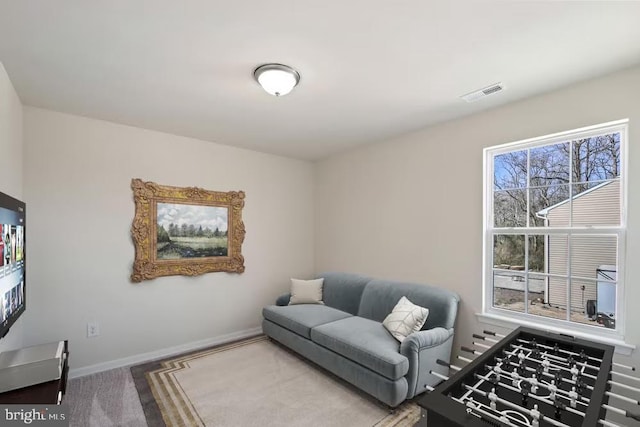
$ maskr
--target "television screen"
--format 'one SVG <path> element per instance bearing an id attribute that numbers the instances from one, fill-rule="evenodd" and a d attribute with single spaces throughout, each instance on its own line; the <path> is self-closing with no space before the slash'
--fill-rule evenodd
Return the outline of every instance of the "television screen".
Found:
<path id="1" fill-rule="evenodd" d="M 26 258 L 25 241 L 26 212 L 24 203 L 0 192 L 0 337 L 5 336 L 11 326 L 24 311 L 26 306 L 25 279 L 25 262 Z"/>

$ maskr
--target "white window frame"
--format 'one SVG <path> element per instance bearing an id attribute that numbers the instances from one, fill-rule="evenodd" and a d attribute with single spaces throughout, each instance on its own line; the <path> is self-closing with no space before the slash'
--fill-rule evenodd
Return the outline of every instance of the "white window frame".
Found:
<path id="1" fill-rule="evenodd" d="M 477 314 L 481 322 L 504 327 L 512 327 L 516 325 L 525 325 L 545 330 L 603 342 L 615 345 L 618 352 L 629 354 L 635 347 L 624 342 L 626 317 L 625 313 L 626 251 L 627 211 L 628 196 L 627 192 L 628 160 L 628 119 L 624 119 L 558 133 L 513 142 L 485 148 L 483 152 L 483 301 L 482 313 Z M 620 175 L 621 221 L 619 226 L 581 226 L 542 228 L 538 227 L 512 227 L 500 228 L 494 227 L 493 206 L 494 172 L 493 168 L 495 156 L 504 153 L 600 135 L 608 133 L 620 133 L 621 171 Z M 618 264 L 616 294 L 616 328 L 612 329 L 517 312 L 493 306 L 493 234 L 568 234 L 593 234 L 604 233 L 618 236 L 617 253 Z M 571 272 L 567 271 L 568 276 L 571 277 Z"/>

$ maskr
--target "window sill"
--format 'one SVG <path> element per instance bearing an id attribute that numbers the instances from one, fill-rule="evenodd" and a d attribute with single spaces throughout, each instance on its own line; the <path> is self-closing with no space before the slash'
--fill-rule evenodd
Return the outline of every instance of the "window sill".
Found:
<path id="1" fill-rule="evenodd" d="M 609 337 L 604 337 L 564 328 L 538 324 L 538 323 L 527 321 L 520 319 L 513 319 L 506 316 L 497 315 L 492 313 L 476 313 L 478 322 L 505 328 L 511 330 L 518 326 L 526 326 L 554 333 L 571 335 L 576 337 L 614 346 L 617 354 L 628 356 L 632 353 L 636 346 L 625 342 L 621 339 L 617 339 Z"/>

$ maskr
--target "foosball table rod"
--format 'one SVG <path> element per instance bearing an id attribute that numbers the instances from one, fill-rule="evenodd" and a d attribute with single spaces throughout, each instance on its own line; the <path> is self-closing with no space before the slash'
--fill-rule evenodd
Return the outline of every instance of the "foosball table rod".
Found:
<path id="1" fill-rule="evenodd" d="M 489 349 L 492 347 L 490 346 L 485 344 L 479 343 L 475 341 L 472 341 L 472 344 L 475 346 L 480 347 L 485 349 Z"/>
<path id="2" fill-rule="evenodd" d="M 616 362 L 612 362 L 612 365 L 618 367 L 633 371 L 636 371 L 636 369 L 635 367 L 622 364 Z"/>
<path id="3" fill-rule="evenodd" d="M 567 370 L 565 371 L 571 372 L 571 369 L 557 364 L 553 364 L 552 365 L 550 361 L 550 367 L 557 369 Z M 581 372 L 580 375 L 590 378 L 595 380 L 598 377 L 584 372 Z M 511 346 L 522 351 L 526 350 L 528 351 L 530 350 L 512 343 Z M 516 351 L 510 352 L 504 352 L 509 355 L 513 355 L 517 356 Z M 532 360 L 538 363 L 542 363 L 535 359 L 525 356 L 527 360 Z M 558 358 L 554 357 L 551 355 L 546 355 L 550 359 L 558 360 Z M 586 365 L 593 369 L 597 370 L 599 369 L 590 365 Z M 577 365 L 580 365 L 580 362 L 576 362 Z"/>
<path id="4" fill-rule="evenodd" d="M 611 385 L 620 387 L 635 392 L 640 393 L 640 388 L 629 386 L 612 380 L 608 380 L 607 383 Z M 460 350 L 471 353 L 475 355 L 481 355 L 485 353 L 463 346 L 462 346 Z M 569 369 L 556 365 L 553 366 L 558 369 L 562 369 L 570 372 L 570 369 Z M 594 379 L 597 377 L 583 373 L 581 375 Z M 576 382 L 571 380 L 565 379 L 563 377 L 563 381 L 575 384 Z M 586 389 L 593 390 L 592 386 L 586 385 Z M 506 354 L 511 355 L 515 355 L 515 352 L 506 352 Z M 536 360 L 534 359 L 526 358 L 529 360 Z M 533 368 L 528 368 L 528 370 L 533 370 Z"/>
<path id="5" fill-rule="evenodd" d="M 568 358 L 548 353 L 544 353 L 545 356 L 550 359 L 556 360 L 560 363 L 564 363 L 568 365 Z M 599 366 L 591 365 L 586 362 L 582 362 L 574 359 L 574 362 L 576 365 L 583 366 L 586 368 L 592 369 L 596 371 L 601 368 Z M 547 350 L 555 351 L 554 348 L 544 344 L 536 343 L 537 346 L 543 348 Z M 526 351 L 533 351 L 529 348 L 520 346 L 519 344 L 509 343 L 512 347 L 516 347 L 522 349 Z M 533 342 L 519 338 L 518 337 L 518 341 L 524 344 L 529 344 L 533 345 Z M 570 358 L 574 356 L 569 355 Z"/>
<path id="6" fill-rule="evenodd" d="M 543 419 L 549 423 L 558 427 L 569 427 L 565 424 L 557 421 L 552 418 L 544 416 L 540 416 L 540 419 Z M 611 422 L 604 419 L 599 419 L 598 423 L 606 427 L 623 427 Z M 498 397 L 496 400 L 510 407 L 518 409 L 522 412 L 522 408 L 510 402 L 505 400 Z M 475 391 L 484 396 L 486 396 L 486 392 L 482 392 L 482 391 L 470 386 L 466 385 L 464 386 L 469 390 Z M 626 415 L 627 411 L 620 410 L 615 408 L 614 412 Z M 481 411 L 487 415 L 499 420 L 499 418 L 485 411 Z M 465 404 L 460 399 L 454 399 L 463 404 Z M 505 420 L 500 420 L 503 422 Z"/>
<path id="7" fill-rule="evenodd" d="M 506 373 L 501 375 L 509 379 L 518 381 L 522 381 L 531 383 L 531 379 L 517 374 L 510 373 Z M 570 400 L 570 396 L 569 391 L 556 387 L 555 389 L 555 393 L 560 396 L 564 397 L 565 399 Z M 589 399 L 583 396 L 578 396 L 576 402 L 582 405 L 588 406 Z M 538 387 L 544 388 L 551 393 L 552 391 L 551 385 L 546 383 L 543 381 L 538 381 Z M 493 369 L 493 366 L 489 365 L 485 365 L 489 369 Z M 528 368 L 534 372 L 535 370 Z"/>
<path id="8" fill-rule="evenodd" d="M 555 352 L 561 352 L 567 354 L 572 357 L 575 356 L 581 358 L 584 356 L 579 353 L 578 353 L 563 349 L 542 344 L 536 342 L 536 346 Z M 576 364 L 587 367 L 591 369 L 597 370 L 600 368 L 598 367 L 579 360 L 576 360 Z M 600 363 L 602 362 L 602 359 L 590 356 L 584 355 L 585 359 L 596 361 Z M 526 344 L 533 344 L 533 342 L 529 340 L 518 338 L 517 341 Z M 567 360 L 553 354 L 548 354 L 549 357 L 562 361 Z"/>
<path id="9" fill-rule="evenodd" d="M 500 334 L 493 331 L 483 330 L 483 333 L 487 335 L 493 336 L 501 338 L 505 338 L 506 336 L 507 335 Z"/>
<path id="10" fill-rule="evenodd" d="M 630 418 L 640 421 L 640 413 L 634 413 L 626 410 L 611 406 L 607 404 L 603 404 L 602 407 L 613 412 L 624 416 Z"/>
<path id="11" fill-rule="evenodd" d="M 611 373 L 621 377 L 624 378 L 632 380 L 639 381 L 640 383 L 640 378 L 625 374 L 621 373 L 622 372 L 614 371 L 612 369 Z"/>
<path id="12" fill-rule="evenodd" d="M 622 427 L 622 426 L 610 422 L 605 420 L 600 419 L 599 418 L 598 423 L 606 427 Z"/>
<path id="13" fill-rule="evenodd" d="M 461 370 L 462 368 L 437 358 L 436 363 L 454 370 L 457 371 Z M 561 395 L 567 400 L 571 400 L 569 392 L 556 387 L 554 391 L 556 394 Z M 634 400 L 611 392 L 606 392 L 609 396 L 617 397 L 632 403 L 636 403 L 640 405 L 640 402 Z M 578 396 L 577 404 L 578 403 L 588 407 L 588 404 L 583 402 L 589 402 L 589 399 L 583 396 Z M 550 393 L 552 389 L 550 385 L 540 381 L 537 386 L 547 389 Z M 530 382 L 531 378 L 524 377 L 518 374 L 517 373 L 516 381 L 525 381 Z M 486 365 L 486 368 L 491 370 L 495 376 L 494 366 Z M 505 373 L 504 376 L 513 380 L 513 374 L 509 373 Z M 528 368 L 530 371 L 535 372 L 533 368 Z M 550 373 L 546 375 L 553 377 Z"/>
<path id="14" fill-rule="evenodd" d="M 608 405 L 603 405 L 606 409 L 610 409 L 615 412 L 640 421 L 640 414 L 637 414 Z M 605 395 L 612 397 L 637 405 L 640 405 L 639 401 L 609 391 L 605 391 Z M 558 390 L 555 391 L 559 396 L 563 397 L 568 400 L 569 400 L 564 390 Z M 535 395 L 529 394 L 531 396 L 548 404 L 553 403 Z M 519 391 L 515 387 L 511 387 L 501 382 L 500 385 L 513 391 Z M 573 409 L 568 406 L 566 409 L 579 415 L 582 414 L 584 417 L 584 413 Z M 477 377 L 488 381 L 492 380 L 487 376 L 476 374 Z M 589 401 L 582 396 L 578 403 L 588 406 L 580 400 Z M 549 390 L 548 385 L 541 383 L 538 385 Z M 527 381 L 528 379 L 520 376 L 520 380 Z"/>
<path id="15" fill-rule="evenodd" d="M 605 394 L 611 397 L 615 397 L 616 398 L 627 402 L 636 405 L 640 405 L 640 401 L 633 399 L 627 397 L 619 394 L 608 391 L 605 391 Z"/>
<path id="16" fill-rule="evenodd" d="M 468 363 L 470 363 L 474 360 L 470 359 L 469 359 L 465 357 L 458 355 L 457 358 L 458 359 L 462 361 Z"/>
<path id="17" fill-rule="evenodd" d="M 602 407 L 611 411 L 640 421 L 640 415 L 605 404 Z M 565 424 L 558 422 L 550 417 L 544 417 L 545 420 L 550 423 L 559 427 L 570 427 Z M 621 427 L 621 426 L 599 418 L 598 423 L 606 427 Z M 497 400 L 506 405 L 521 410 L 522 408 L 497 396 Z M 486 397 L 487 393 L 465 384 L 464 387 L 469 390 L 474 391 Z M 446 381 L 450 378 L 431 370 L 430 373 Z M 452 367 L 455 366 L 439 359 L 438 361 L 440 365 L 461 369 L 458 367 Z M 581 411 L 573 410 L 569 407 L 564 409 L 566 409 L 578 414 L 585 415 Z M 487 415 L 499 420 L 501 419 L 485 411 L 481 411 Z M 434 387 L 427 385 L 425 388 L 430 392 L 434 390 Z M 537 399 L 549 404 L 553 403 L 542 399 Z M 454 399 L 456 400 L 464 404 L 460 399 Z M 512 388 L 515 392 L 518 389 Z M 536 397 L 535 395 L 529 395 L 531 396 Z M 482 378 L 479 374 L 478 376 Z M 482 379 L 487 379 L 486 377 Z"/>
<path id="18" fill-rule="evenodd" d="M 616 381 L 608 380 L 607 383 L 608 384 L 626 389 L 632 391 L 639 393 L 640 393 L 640 389 L 635 387 L 629 386 L 628 385 L 617 382 Z"/>
<path id="19" fill-rule="evenodd" d="M 548 405 L 554 405 L 554 402 L 542 397 L 531 393 L 527 396 L 547 404 Z M 567 410 L 565 411 L 571 412 L 584 418 L 585 413 L 569 406 L 563 409 Z M 503 387 L 520 394 L 520 390 L 505 383 L 499 382 L 498 384 Z M 479 378 L 487 381 L 491 381 L 489 377 L 478 374 L 474 374 Z"/>
<path id="20" fill-rule="evenodd" d="M 592 369 L 596 371 L 599 369 L 597 366 L 591 365 L 587 363 L 583 362 L 576 361 L 577 365 Z M 495 343 L 500 342 L 486 337 L 478 334 L 473 334 L 473 337 L 478 339 L 487 341 Z M 545 354 L 546 358 L 558 360 L 557 361 L 566 363 L 566 359 L 550 354 Z M 486 348 L 491 348 L 484 344 L 474 342 L 473 344 L 479 347 Z M 509 345 L 524 350 L 529 351 L 532 349 L 521 347 L 512 343 Z M 541 344 L 537 344 L 542 347 L 553 350 L 553 347 L 545 346 Z M 496 335 L 501 335 L 491 331 L 483 331 L 486 333 L 490 333 Z M 519 341 L 527 343 L 531 343 L 531 341 L 524 340 L 520 339 Z M 633 377 L 629 377 L 639 381 L 640 379 Z M 584 372 L 581 373 L 584 375 L 591 375 Z M 595 378 L 595 375 L 590 377 Z"/>
<path id="21" fill-rule="evenodd" d="M 499 402 L 516 410 L 521 413 L 526 411 L 528 416 L 529 411 L 522 407 L 500 397 L 496 397 L 496 402 Z M 540 419 L 543 419 L 548 422 L 558 427 L 571 427 L 548 416 L 540 415 Z M 474 387 L 465 384 L 464 386 L 466 389 L 479 394 L 486 397 L 487 393 Z M 499 417 L 493 417 L 499 420 Z"/>
<path id="22" fill-rule="evenodd" d="M 436 363 L 442 366 L 444 366 L 456 371 L 459 371 L 463 368 L 452 364 L 451 364 L 441 359 L 437 359 Z M 617 397 L 632 403 L 640 405 L 640 402 L 611 392 L 606 392 L 609 396 Z M 564 395 L 569 401 L 568 394 L 569 392 L 556 387 L 555 392 L 558 394 Z M 544 382 L 540 381 L 537 385 L 550 391 L 551 391 L 550 385 Z M 516 380 L 521 381 L 530 381 L 531 379 L 518 374 Z M 584 402 L 589 402 L 589 399 L 582 396 L 579 396 L 580 401 L 577 402 L 587 406 Z M 512 373 L 504 373 L 503 375 L 508 378 L 514 379 Z M 495 376 L 494 366 L 486 365 L 486 368 L 492 371 Z M 528 368 L 530 371 L 535 372 L 534 368 Z M 553 375 L 547 374 L 548 376 L 553 377 Z"/>
<path id="23" fill-rule="evenodd" d="M 626 365 L 612 361 L 612 365 L 618 367 L 636 372 L 636 368 L 633 366 Z M 574 356 L 582 357 L 581 353 L 578 353 L 560 348 L 558 348 L 558 351 Z M 587 359 L 592 360 L 598 362 L 602 362 L 602 359 L 591 356 L 586 356 Z M 554 350 L 556 349 L 553 347 L 547 346 L 543 344 L 537 343 L 538 346 L 549 349 Z M 531 343 L 531 341 L 522 339 L 517 340 L 526 343 Z M 497 336 L 505 337 L 498 334 L 493 333 Z M 491 331 L 483 331 L 487 333 Z"/>
<path id="24" fill-rule="evenodd" d="M 454 398 L 452 399 L 466 406 L 468 414 L 473 415 L 481 419 L 486 421 L 488 418 L 496 420 L 503 424 L 505 424 L 510 427 L 519 427 L 512 423 L 508 417 L 504 415 L 498 416 L 482 409 L 480 403 L 476 402 L 471 399 L 466 403 L 462 400 L 458 398 Z M 486 418 L 482 417 L 483 414 Z"/>
<path id="25" fill-rule="evenodd" d="M 481 355 L 485 353 L 463 346 L 461 346 L 461 350 L 467 352 L 472 353 L 476 355 Z M 571 384 L 577 384 L 577 382 L 575 381 L 564 378 L 561 380 Z M 585 385 L 588 390 L 593 390 L 593 386 Z M 525 368 L 532 372 L 536 370 L 530 367 Z M 543 373 L 544 376 L 554 377 L 548 373 Z M 514 356 L 515 352 L 506 352 L 506 353 Z M 562 369 L 566 369 L 564 370 L 571 371 L 568 369 L 557 366 L 557 368 Z M 514 366 L 519 366 L 513 362 L 509 363 Z M 536 360 L 534 359 L 526 358 L 529 360 Z M 621 385 L 628 388 L 630 386 Z M 640 392 L 640 389 L 637 390 Z"/>
<path id="26" fill-rule="evenodd" d="M 548 405 L 553 405 L 555 404 L 551 401 L 541 397 L 534 394 L 529 394 L 529 396 L 536 400 L 546 403 Z M 569 407 L 567 407 L 564 409 L 582 417 L 584 417 L 585 413 L 576 409 Z M 520 393 L 520 390 L 507 384 L 501 382 L 498 384 L 504 388 Z M 430 369 L 429 373 L 433 375 L 446 381 L 450 378 L 434 371 Z M 477 374 L 475 376 L 486 381 L 490 381 L 489 377 Z M 465 385 L 463 386 L 468 388 L 471 386 Z"/>
<path id="27" fill-rule="evenodd" d="M 461 350 L 468 353 L 475 355 L 481 355 L 484 353 L 465 346 L 461 346 Z"/>
<path id="28" fill-rule="evenodd" d="M 451 364 L 441 359 L 437 359 L 436 362 L 438 364 L 442 366 L 444 366 L 456 371 L 460 371 L 462 368 L 458 366 Z"/>
<path id="29" fill-rule="evenodd" d="M 498 340 L 489 338 L 482 335 L 476 334 L 472 334 L 472 337 L 475 338 L 485 341 L 494 343 L 498 343 L 500 341 Z"/>

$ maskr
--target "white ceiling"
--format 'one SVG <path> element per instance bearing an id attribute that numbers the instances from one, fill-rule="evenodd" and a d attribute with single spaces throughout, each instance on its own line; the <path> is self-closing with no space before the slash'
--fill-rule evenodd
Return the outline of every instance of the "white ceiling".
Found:
<path id="1" fill-rule="evenodd" d="M 0 0 L 0 57 L 23 103 L 36 106 L 302 159 L 318 159 L 360 144 L 378 141 L 640 63 L 640 1 L 593 1 L 369 0 L 318 1 L 292 0 L 40 0 Z M 265 93 L 252 78 L 254 67 L 267 62 L 286 63 L 301 72 L 301 81 L 291 94 L 277 99 Z M 505 83 L 508 90 L 472 104 L 465 103 L 458 96 L 497 82 Z"/>

